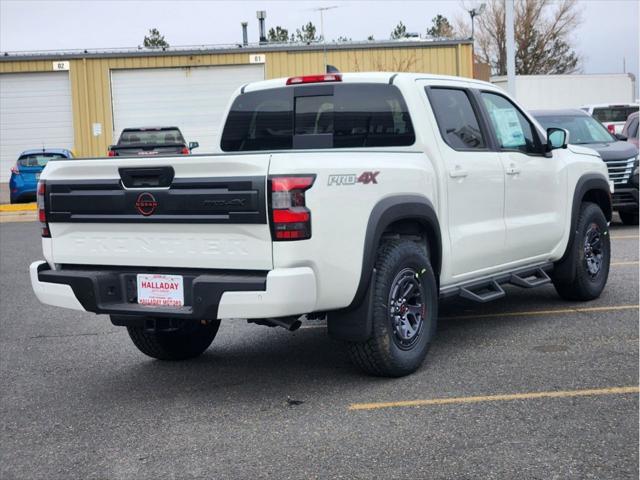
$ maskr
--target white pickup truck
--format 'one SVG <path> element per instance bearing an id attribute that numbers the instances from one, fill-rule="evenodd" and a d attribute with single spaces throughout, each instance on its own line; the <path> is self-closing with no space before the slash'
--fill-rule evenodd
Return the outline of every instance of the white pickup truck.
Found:
<path id="1" fill-rule="evenodd" d="M 230 103 L 220 141 L 222 153 L 185 156 L 125 157 L 51 161 L 40 178 L 38 197 L 44 259 L 30 265 L 33 290 L 44 304 L 110 315 L 114 325 L 126 326 L 133 343 L 145 354 L 165 361 L 198 357 L 212 343 L 222 319 L 244 319 L 263 325 L 296 328 L 302 318 L 327 318 L 328 334 L 346 342 L 354 362 L 369 374 L 401 377 L 420 367 L 435 333 L 439 298 L 455 296 L 483 303 L 505 296 L 504 283 L 529 288 L 552 282 L 563 299 L 588 300 L 599 297 L 608 278 L 610 255 L 611 186 L 604 161 L 592 150 L 568 144 L 566 130 L 545 130 L 500 89 L 482 81 L 425 74 L 358 73 L 296 77 L 247 84 L 238 90 Z"/>

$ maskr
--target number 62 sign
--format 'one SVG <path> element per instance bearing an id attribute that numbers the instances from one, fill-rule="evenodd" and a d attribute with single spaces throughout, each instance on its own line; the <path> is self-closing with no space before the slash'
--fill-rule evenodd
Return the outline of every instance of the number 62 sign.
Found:
<path id="1" fill-rule="evenodd" d="M 55 71 L 68 71 L 69 69 L 69 62 L 67 61 L 58 61 L 52 63 L 53 69 Z"/>

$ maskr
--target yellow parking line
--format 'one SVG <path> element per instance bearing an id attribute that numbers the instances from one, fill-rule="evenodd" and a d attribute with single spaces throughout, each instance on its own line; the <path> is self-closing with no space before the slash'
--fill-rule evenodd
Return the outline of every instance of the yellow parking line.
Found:
<path id="1" fill-rule="evenodd" d="M 621 261 L 619 262 L 613 262 L 609 265 L 614 266 L 621 266 L 634 265 L 638 265 L 639 263 L 639 261 Z"/>
<path id="2" fill-rule="evenodd" d="M 350 410 L 371 410 L 387 408 L 428 406 L 433 405 L 463 404 L 489 402 L 523 400 L 527 400 L 543 398 L 562 398 L 587 396 L 640 393 L 640 387 L 636 386 L 628 386 L 624 387 L 616 387 L 596 389 L 553 391 L 523 393 L 465 397 L 443 398 L 388 402 L 358 403 L 351 404 L 348 408 Z"/>
<path id="3" fill-rule="evenodd" d="M 640 309 L 639 305 L 621 305 L 619 306 L 586 307 L 546 310 L 523 311 L 515 312 L 502 312 L 490 314 L 474 315 L 461 315 L 457 316 L 439 317 L 444 320 L 461 319 L 474 319 L 503 317 L 520 316 L 550 315 L 557 314 L 585 313 L 592 312 L 614 311 Z"/>
<path id="4" fill-rule="evenodd" d="M 37 203 L 31 203 L 27 204 L 0 204 L 0 212 L 6 212 L 27 211 L 32 211 L 37 209 Z"/>

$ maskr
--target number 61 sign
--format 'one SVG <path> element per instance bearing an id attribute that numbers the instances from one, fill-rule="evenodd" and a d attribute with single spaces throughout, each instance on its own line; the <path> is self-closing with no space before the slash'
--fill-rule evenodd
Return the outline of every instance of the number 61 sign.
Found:
<path id="1" fill-rule="evenodd" d="M 250 54 L 249 57 L 249 62 L 253 64 L 264 64 L 266 59 L 265 55 L 263 54 Z"/>

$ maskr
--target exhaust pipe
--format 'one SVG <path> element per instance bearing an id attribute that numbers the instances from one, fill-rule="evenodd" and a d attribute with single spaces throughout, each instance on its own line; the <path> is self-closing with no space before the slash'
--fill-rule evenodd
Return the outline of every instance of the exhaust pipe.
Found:
<path id="1" fill-rule="evenodd" d="M 272 323 L 276 326 L 282 327 L 290 331 L 294 331 L 301 327 L 301 322 L 298 317 L 282 317 L 278 318 L 271 318 L 267 320 Z"/>
<path id="2" fill-rule="evenodd" d="M 288 317 L 283 317 L 263 319 L 248 319 L 247 322 L 265 326 L 274 327 L 278 326 L 292 332 L 300 328 L 302 322 L 300 321 L 298 316 L 290 316 Z"/>

